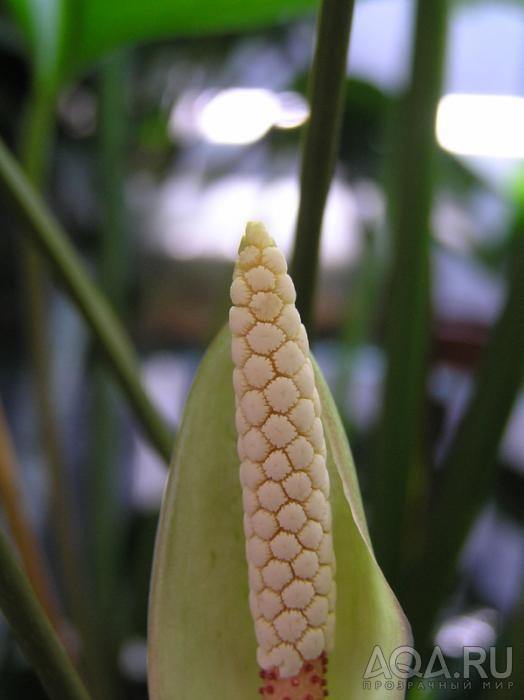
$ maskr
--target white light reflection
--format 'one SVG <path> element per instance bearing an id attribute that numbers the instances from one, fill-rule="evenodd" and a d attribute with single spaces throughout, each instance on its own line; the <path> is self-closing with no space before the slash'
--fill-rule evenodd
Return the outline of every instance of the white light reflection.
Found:
<path id="1" fill-rule="evenodd" d="M 441 99 L 438 107 L 436 121 L 436 134 L 439 144 L 445 149 L 458 155 L 510 159 L 524 159 L 524 98 L 505 95 L 449 94 Z"/>
<path id="2" fill-rule="evenodd" d="M 488 648 L 494 644 L 496 637 L 496 628 L 497 614 L 495 610 L 486 607 L 466 615 L 455 616 L 444 622 L 438 631 L 435 638 L 435 644 L 441 647 L 444 654 L 449 657 L 462 657 L 464 646 L 477 646 Z"/>
<path id="3" fill-rule="evenodd" d="M 168 179 L 155 193 L 147 214 L 148 221 L 147 234 L 144 241 L 147 246 L 157 248 L 177 259 L 193 259 L 201 257 L 215 257 L 234 260 L 237 254 L 239 235 L 248 220 L 260 220 L 274 233 L 286 255 L 291 252 L 299 194 L 296 177 L 290 175 L 268 180 L 256 175 L 230 175 L 210 183 L 190 175 Z M 361 252 L 361 226 L 355 198 L 347 183 L 336 177 L 330 192 L 326 206 L 321 243 L 321 257 L 324 264 L 338 266 L 350 264 Z"/>
<path id="4" fill-rule="evenodd" d="M 120 669 L 125 677 L 130 680 L 137 683 L 144 682 L 147 678 L 147 644 L 146 640 L 139 637 L 133 637 L 126 640 L 123 644 L 119 652 L 118 661 Z"/>
<path id="5" fill-rule="evenodd" d="M 141 372 L 143 381 L 156 407 L 168 424 L 176 428 L 180 425 L 185 401 L 193 378 L 194 367 L 190 358 L 168 354 L 156 354 L 143 361 Z M 159 508 L 167 476 L 166 466 L 147 442 L 138 437 L 134 455 L 130 497 L 133 508 L 140 512 L 153 512 Z"/>
<path id="6" fill-rule="evenodd" d="M 278 110 L 275 116 L 274 126 L 281 129 L 291 129 L 301 126 L 309 118 L 309 107 L 307 102 L 303 96 L 298 93 L 289 91 L 276 94 L 275 96 L 278 101 Z"/>
<path id="7" fill-rule="evenodd" d="M 197 116 L 197 121 L 201 134 L 210 142 L 222 144 L 244 144 L 256 141 L 263 137 L 274 124 L 278 110 L 278 102 L 270 91 L 259 89 L 229 89 L 218 93 L 205 104 Z"/>
<path id="8" fill-rule="evenodd" d="M 289 92 L 276 93 L 267 89 L 244 88 L 232 88 L 216 92 L 208 91 L 198 94 L 187 92 L 175 106 L 170 118 L 170 130 L 173 137 L 190 138 L 202 138 L 212 143 L 234 145 L 242 145 L 255 142 L 263 137 L 273 127 L 286 129 L 298 127 L 305 122 L 309 114 L 307 102 L 299 93 Z"/>

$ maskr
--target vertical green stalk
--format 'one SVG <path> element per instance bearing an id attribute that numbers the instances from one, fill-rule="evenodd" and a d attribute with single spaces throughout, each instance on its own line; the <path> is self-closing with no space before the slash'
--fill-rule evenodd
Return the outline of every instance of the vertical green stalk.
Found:
<path id="1" fill-rule="evenodd" d="M 435 614 L 448 595 L 455 571 L 455 563 L 476 516 L 493 491 L 496 482 L 498 448 L 513 405 L 524 380 L 524 237 L 520 236 L 519 247 L 513 258 L 506 303 L 493 328 L 479 368 L 475 390 L 464 417 L 442 466 L 436 486 L 435 500 L 432 506 L 428 542 L 418 578 L 419 594 L 413 598 L 412 618 L 422 635 L 429 632 Z M 427 606 L 428 597 L 433 603 Z"/>
<path id="2" fill-rule="evenodd" d="M 319 252 L 321 229 L 324 209 L 333 173 L 339 141 L 343 104 L 347 58 L 354 0 L 322 0 L 317 35 L 317 40 L 309 88 L 311 114 L 304 135 L 300 181 L 300 199 L 292 264 L 292 273 L 297 293 L 297 307 L 310 337 L 312 336 L 313 308 L 319 263 Z"/>
<path id="3" fill-rule="evenodd" d="M 59 431 L 53 398 L 53 391 L 50 373 L 49 340 L 47 329 L 48 310 L 46 301 L 48 296 L 48 283 L 39 252 L 30 245 L 24 244 L 22 256 L 23 274 L 27 304 L 27 326 L 26 333 L 33 368 L 37 409 L 41 439 L 48 468 L 51 491 L 51 509 L 63 583 L 74 622 L 77 626 L 84 646 L 83 651 L 91 680 L 102 697 L 105 683 L 99 670 L 97 644 L 93 624 L 86 584 L 86 575 L 75 535 L 76 529 L 68 484 L 67 471 L 64 464 Z M 37 91 L 33 94 L 27 113 L 27 119 L 22 133 L 23 161 L 29 181 L 38 189 L 44 180 L 50 146 L 52 141 L 55 97 L 53 93 Z"/>
<path id="4" fill-rule="evenodd" d="M 27 659 L 35 669 L 50 697 L 54 700 L 89 700 L 89 696 L 46 616 L 39 604 L 26 577 L 20 568 L 2 532 L 0 532 L 0 607 L 13 631 Z"/>
<path id="5" fill-rule="evenodd" d="M 420 439 L 429 331 L 429 267 L 430 221 L 433 187 L 433 172 L 435 151 L 434 130 L 435 111 L 440 94 L 447 21 L 447 0 L 418 0 L 417 7 L 411 81 L 400 115 L 392 177 L 389 206 L 393 240 L 393 261 L 387 329 L 387 371 L 382 420 L 373 482 L 372 523 L 375 545 L 379 561 L 390 579 L 394 581 L 397 575 L 402 541 L 405 533 L 408 484 Z"/>
<path id="6" fill-rule="evenodd" d="M 98 272 L 100 287 L 121 317 L 124 311 L 124 301 L 127 288 L 128 241 L 123 220 L 124 203 L 123 190 L 126 148 L 126 98 L 127 54 L 118 53 L 102 61 L 99 77 L 100 94 L 99 145 L 100 150 L 98 179 L 102 215 L 100 225 Z M 102 357 L 98 352 L 94 366 L 93 427 L 93 466 L 91 495 L 92 511 L 92 531 L 95 583 L 99 607 L 105 614 L 109 613 L 117 595 L 117 574 L 121 553 L 121 515 L 118 496 L 119 489 L 117 468 L 122 450 L 121 427 L 117 413 L 118 406 L 110 375 Z"/>
<path id="7" fill-rule="evenodd" d="M 71 607 L 78 594 L 77 569 L 75 565 L 76 548 L 73 538 L 73 519 L 68 500 L 67 480 L 62 457 L 59 432 L 53 402 L 50 375 L 49 340 L 47 329 L 48 310 L 46 302 L 48 294 L 47 281 L 38 252 L 29 244 L 25 243 L 22 252 L 22 264 L 27 306 L 26 329 L 26 338 L 29 348 L 33 372 L 40 435 L 49 472 L 55 538 L 57 542 L 63 581 Z M 44 179 L 50 146 L 53 136 L 54 96 L 42 92 L 33 95 L 27 111 L 25 126 L 22 133 L 22 159 L 28 178 L 39 189 Z"/>

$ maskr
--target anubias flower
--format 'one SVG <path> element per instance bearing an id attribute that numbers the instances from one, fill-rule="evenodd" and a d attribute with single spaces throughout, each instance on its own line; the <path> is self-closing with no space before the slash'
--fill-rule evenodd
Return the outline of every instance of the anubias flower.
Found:
<path id="1" fill-rule="evenodd" d="M 258 645 L 257 656 L 264 673 L 261 694 L 283 697 L 320 698 L 327 694 L 324 672 L 326 653 L 333 648 L 335 616 L 335 563 L 331 532 L 332 522 L 329 494 L 330 489 L 320 400 L 315 384 L 307 336 L 295 306 L 295 291 L 283 256 L 262 226 L 250 225 L 242 241 L 231 290 L 230 328 L 232 333 L 233 381 L 235 392 L 240 477 L 243 489 L 244 526 L 250 591 L 249 599 Z"/>
<path id="2" fill-rule="evenodd" d="M 261 224 L 251 223 L 242 240 L 231 289 L 230 330 L 224 328 L 206 353 L 189 397 L 166 488 L 155 551 L 149 622 L 149 688 L 153 700 L 249 700 L 260 695 L 277 700 L 319 700 L 329 693 L 337 700 L 353 700 L 367 696 L 363 677 L 374 648 L 378 645 L 387 659 L 394 648 L 410 643 L 409 626 L 373 555 L 348 442 L 328 389 L 309 352 L 308 340 L 295 305 L 295 291 L 283 256 Z M 405 695 L 402 689 L 373 683 L 373 698 L 397 700 Z"/>

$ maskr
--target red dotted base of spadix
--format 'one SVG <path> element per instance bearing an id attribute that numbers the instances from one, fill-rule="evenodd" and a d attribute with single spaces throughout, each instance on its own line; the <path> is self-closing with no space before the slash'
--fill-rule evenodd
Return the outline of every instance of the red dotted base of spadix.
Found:
<path id="1" fill-rule="evenodd" d="M 327 656 L 323 654 L 315 660 L 305 662 L 299 674 L 290 678 L 280 678 L 277 669 L 259 672 L 263 683 L 259 690 L 263 698 L 274 700 L 324 700 L 328 695 L 326 675 L 327 669 Z"/>

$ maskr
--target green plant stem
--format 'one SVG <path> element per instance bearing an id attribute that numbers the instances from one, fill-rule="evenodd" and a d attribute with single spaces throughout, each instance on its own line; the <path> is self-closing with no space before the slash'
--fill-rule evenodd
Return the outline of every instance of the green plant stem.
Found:
<path id="1" fill-rule="evenodd" d="M 26 336 L 34 382 L 39 430 L 48 470 L 52 504 L 53 525 L 63 582 L 70 602 L 74 601 L 77 595 L 76 568 L 72 556 L 76 550 L 72 537 L 74 530 L 72 526 L 73 520 L 68 501 L 67 482 L 53 400 L 50 376 L 49 339 L 46 331 L 48 287 L 39 253 L 25 240 L 22 246 L 22 272 L 27 310 L 25 318 L 26 326 Z M 45 175 L 49 146 L 53 131 L 54 97 L 46 93 L 32 94 L 26 115 L 26 120 L 22 133 L 22 158 L 27 177 L 36 188 L 40 188 Z"/>
<path id="2" fill-rule="evenodd" d="M 46 561 L 38 540 L 22 506 L 22 496 L 18 476 L 18 466 L 12 441 L 2 405 L 0 404 L 0 503 L 3 508 L 13 539 L 16 545 L 28 577 L 42 607 L 49 619 L 56 632 L 60 635 L 66 627 L 58 609 L 55 592 L 50 577 Z"/>
<path id="3" fill-rule="evenodd" d="M 364 247 L 359 264 L 352 277 L 350 291 L 348 295 L 345 314 L 340 341 L 341 357 L 335 384 L 335 397 L 337 405 L 343 409 L 347 396 L 347 387 L 350 385 L 356 351 L 370 341 L 374 319 L 374 315 L 381 292 L 382 267 L 377 249 L 377 240 L 376 231 L 366 231 L 364 238 Z M 349 439 L 354 431 L 354 427 L 351 416 L 343 415 Z"/>
<path id="4" fill-rule="evenodd" d="M 422 595 L 415 597 L 412 618 L 422 636 L 429 633 L 434 615 L 448 595 L 455 571 L 455 563 L 476 516 L 492 492 L 496 480 L 497 454 L 507 421 L 524 377 L 524 237 L 521 236 L 513 263 L 505 306 L 493 328 L 481 362 L 473 396 L 442 466 L 442 474 L 438 476 L 436 497 L 432 508 L 426 556 L 421 566 L 417 568 L 417 587 Z M 431 607 L 426 604 L 428 599 L 432 601 Z"/>
<path id="5" fill-rule="evenodd" d="M 60 433 L 53 398 L 52 380 L 50 373 L 49 339 L 47 328 L 49 284 L 40 254 L 31 241 L 25 240 L 22 253 L 22 261 L 28 308 L 27 337 L 31 354 L 34 375 L 40 434 L 49 470 L 51 493 L 51 509 L 54 535 L 57 541 L 62 580 L 72 617 L 82 641 L 82 653 L 90 683 L 95 688 L 99 697 L 109 697 L 106 675 L 101 664 L 100 641 L 93 621 L 92 600 L 87 593 L 85 558 L 79 545 L 78 530 L 74 515 L 74 506 L 70 499 L 71 489 L 68 483 L 68 475 L 63 456 Z M 32 97 L 22 138 L 23 156 L 27 177 L 37 190 L 44 180 L 49 148 L 52 141 L 55 98 L 52 93 L 37 90 Z"/>
<path id="6" fill-rule="evenodd" d="M 19 566 L 2 532 L 0 530 L 0 607 L 13 630 L 25 655 L 35 669 L 50 697 L 56 700 L 89 700 L 89 696 L 34 594 L 28 581 Z"/>
<path id="7" fill-rule="evenodd" d="M 312 334 L 315 292 L 319 263 L 321 227 L 325 205 L 333 173 L 339 141 L 343 104 L 347 58 L 354 0 L 322 0 L 317 32 L 317 40 L 309 88 L 311 114 L 304 135 L 300 181 L 300 199 L 291 269 L 297 293 L 297 306 L 310 338 Z"/>
<path id="8" fill-rule="evenodd" d="M 398 123 L 397 139 L 390 192 L 389 209 L 393 240 L 393 261 L 386 343 L 388 365 L 384 398 L 383 413 L 373 477 L 372 530 L 378 558 L 388 578 L 394 582 L 398 572 L 401 548 L 407 522 L 406 511 L 408 484 L 419 446 L 429 331 L 429 266 L 430 220 L 433 184 L 433 164 L 435 154 L 434 125 L 435 112 L 440 93 L 447 21 L 447 0 L 418 0 L 417 7 L 411 81 Z"/>
<path id="9" fill-rule="evenodd" d="M 172 435 L 147 396 L 138 377 L 136 362 L 133 351 L 124 330 L 102 294 L 96 288 L 85 271 L 79 258 L 62 228 L 49 211 L 38 194 L 27 180 L 19 166 L 0 140 L 0 179 L 26 225 L 24 229 L 39 247 L 75 304 L 103 350 L 123 391 L 131 404 L 148 439 L 164 460 L 169 462 L 173 439 Z"/>
<path id="10" fill-rule="evenodd" d="M 100 105 L 99 128 L 100 132 L 98 177 L 101 207 L 100 239 L 97 269 L 100 287 L 121 318 L 125 316 L 124 306 L 128 282 L 129 245 L 124 224 L 124 198 L 123 193 L 126 150 L 126 83 L 128 63 L 126 52 L 119 52 L 108 57 L 101 62 L 99 77 Z M 93 545 L 95 584 L 99 607 L 106 616 L 110 612 L 118 593 L 118 567 L 121 563 L 122 547 L 121 523 L 123 515 L 118 494 L 119 467 L 123 446 L 121 423 L 119 418 L 117 398 L 103 358 L 97 353 L 93 366 L 94 392 L 92 405 L 93 443 L 91 489 L 91 497 L 94 504 L 91 533 Z"/>

